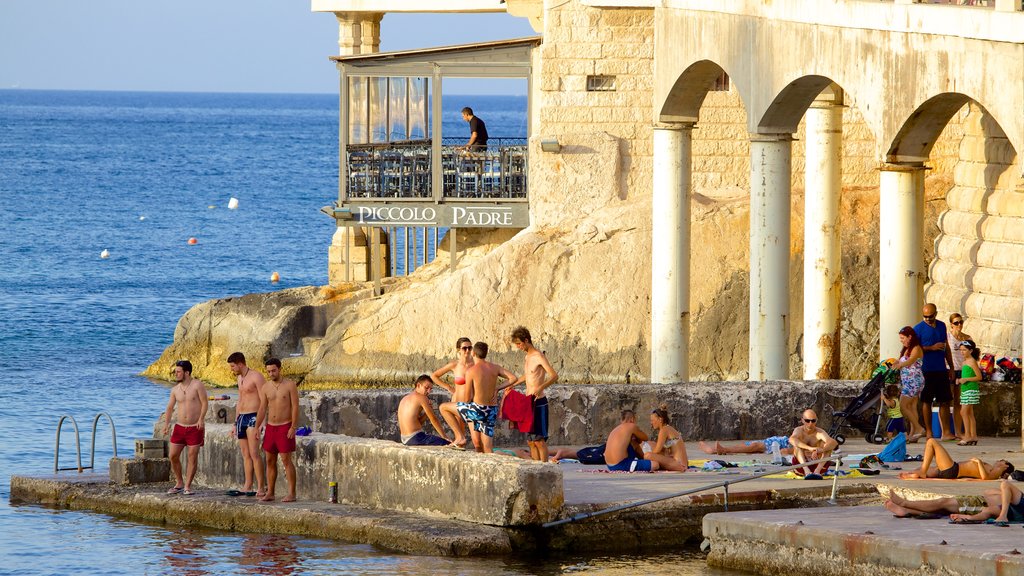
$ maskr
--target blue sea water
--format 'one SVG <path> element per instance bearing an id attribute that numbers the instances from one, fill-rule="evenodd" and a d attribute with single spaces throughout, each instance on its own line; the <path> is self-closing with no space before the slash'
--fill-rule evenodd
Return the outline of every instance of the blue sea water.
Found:
<path id="1" fill-rule="evenodd" d="M 176 320 L 193 305 L 207 299 L 326 282 L 326 250 L 335 227 L 318 209 L 337 198 L 337 97 L 332 95 L 287 95 L 0 91 L 0 438 L 0 574 L 218 574 L 241 573 L 377 574 L 450 572 L 456 574 L 558 574 L 568 572 L 655 570 L 666 562 L 674 573 L 706 573 L 700 560 L 685 554 L 645 559 L 622 557 L 535 561 L 502 559 L 457 560 L 392 555 L 370 547 L 289 536 L 235 534 L 147 524 L 96 514 L 9 503 L 11 474 L 47 474 L 53 468 L 55 426 L 60 415 L 74 415 L 82 429 L 83 458 L 88 465 L 91 421 L 102 410 L 114 417 L 120 453 L 131 453 L 133 438 L 148 437 L 169 393 L 165 385 L 136 376 L 172 341 Z M 525 136 L 525 98 L 473 96 L 472 104 L 495 136 Z M 460 134 L 467 129 L 457 113 L 466 100 L 446 99 L 445 134 Z M 110 427 L 101 420 L 95 462 L 103 472 L 111 454 Z M 67 425 L 62 434 L 62 466 L 74 460 L 73 432 Z M 278 285 L 268 283 L 273 270 L 282 276 Z M 237 211 L 226 208 L 231 197 L 239 199 Z"/>

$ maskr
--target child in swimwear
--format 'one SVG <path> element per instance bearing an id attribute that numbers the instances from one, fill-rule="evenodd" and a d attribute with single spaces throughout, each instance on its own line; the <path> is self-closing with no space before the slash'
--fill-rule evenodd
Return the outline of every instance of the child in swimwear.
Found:
<path id="1" fill-rule="evenodd" d="M 968 339 L 960 342 L 959 349 L 964 359 L 960 377 L 956 379 L 956 384 L 960 386 L 960 400 L 964 429 L 964 437 L 958 446 L 976 446 L 978 440 L 976 426 L 976 418 L 974 412 L 974 406 L 980 403 L 980 384 L 982 372 L 978 363 L 980 352 L 974 341 Z"/>
<path id="2" fill-rule="evenodd" d="M 889 384 L 885 386 L 881 399 L 882 404 L 889 420 L 886 429 L 886 437 L 891 440 L 899 432 L 906 432 L 904 421 L 900 406 L 900 386 L 896 384 Z"/>

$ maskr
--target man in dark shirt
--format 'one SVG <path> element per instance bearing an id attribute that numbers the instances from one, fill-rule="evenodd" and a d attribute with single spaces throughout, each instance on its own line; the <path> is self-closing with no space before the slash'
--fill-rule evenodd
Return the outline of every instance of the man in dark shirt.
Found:
<path id="1" fill-rule="evenodd" d="M 920 397 L 927 437 L 932 438 L 932 403 L 939 403 L 941 440 L 951 440 L 955 438 L 956 430 L 947 430 L 949 407 L 952 400 L 948 367 L 953 365 L 950 351 L 947 347 L 947 330 L 945 324 L 936 318 L 937 309 L 933 303 L 927 303 L 922 310 L 923 321 L 914 326 L 924 352 L 923 369 L 925 384 Z"/>
<path id="2" fill-rule="evenodd" d="M 472 109 L 468 107 L 465 107 L 461 110 L 463 119 L 469 123 L 471 135 L 469 140 L 465 148 L 471 151 L 481 151 L 486 150 L 488 138 L 488 134 L 485 122 L 481 119 L 475 116 Z"/>

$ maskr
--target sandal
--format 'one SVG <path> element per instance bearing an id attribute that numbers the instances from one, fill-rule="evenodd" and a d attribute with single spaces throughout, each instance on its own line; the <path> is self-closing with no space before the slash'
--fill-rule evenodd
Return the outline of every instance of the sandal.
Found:
<path id="1" fill-rule="evenodd" d="M 172 487 L 166 491 L 167 496 L 168 495 L 172 495 L 181 493 L 183 491 L 183 487 Z"/>
<path id="2" fill-rule="evenodd" d="M 968 441 L 961 441 L 956 443 L 957 446 L 970 446 L 972 442 Z"/>

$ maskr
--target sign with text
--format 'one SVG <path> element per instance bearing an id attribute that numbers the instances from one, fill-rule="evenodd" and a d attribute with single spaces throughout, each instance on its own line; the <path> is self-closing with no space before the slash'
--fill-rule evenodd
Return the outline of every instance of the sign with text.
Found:
<path id="1" fill-rule="evenodd" d="M 355 224 L 365 226 L 390 227 L 417 226 L 453 228 L 479 227 L 486 228 L 526 228 L 529 224 L 529 210 L 526 202 L 502 204 L 378 204 L 348 204 L 335 210 L 335 217 L 342 221 L 349 221 Z"/>

